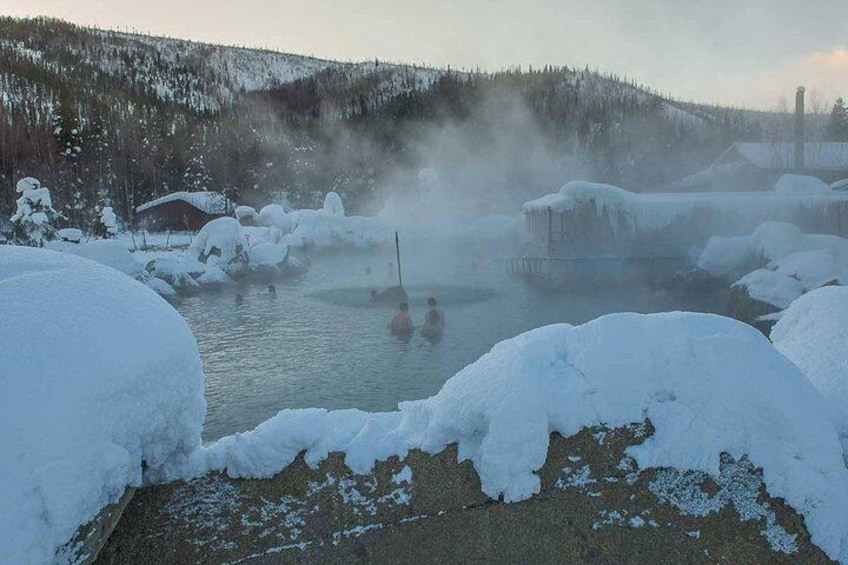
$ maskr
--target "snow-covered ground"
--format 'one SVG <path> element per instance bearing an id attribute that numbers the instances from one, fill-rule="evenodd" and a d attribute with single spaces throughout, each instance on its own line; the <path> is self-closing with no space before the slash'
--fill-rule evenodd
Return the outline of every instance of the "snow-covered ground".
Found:
<path id="1" fill-rule="evenodd" d="M 120 272 L 74 255 L 23 247 L 1 246 L 0 251 L 0 301 L 4 306 L 0 322 L 0 430 L 0 563 L 19 564 L 60 563 L 73 557 L 74 547 L 57 552 L 70 539 L 79 526 L 92 519 L 103 506 L 118 499 L 127 486 L 142 483 L 142 461 L 151 471 L 176 462 L 198 446 L 205 412 L 202 368 L 196 342 L 182 318 L 153 292 Z"/>

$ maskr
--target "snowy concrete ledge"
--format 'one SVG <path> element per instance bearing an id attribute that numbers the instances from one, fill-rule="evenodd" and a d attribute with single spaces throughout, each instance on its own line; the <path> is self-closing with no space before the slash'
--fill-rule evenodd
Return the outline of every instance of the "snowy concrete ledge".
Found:
<path id="1" fill-rule="evenodd" d="M 545 464 L 539 470 L 541 490 L 529 499 L 514 503 L 497 502 L 484 495 L 471 462 L 458 463 L 455 444 L 435 456 L 414 450 L 403 460 L 393 457 L 376 465 L 371 473 L 358 476 L 345 467 L 343 454 L 334 453 L 314 469 L 302 457 L 270 479 L 232 479 L 217 473 L 190 481 L 143 489 L 132 502 L 96 563 L 106 565 L 141 563 L 154 554 L 161 563 L 245 563 L 458 562 L 479 561 L 513 563 L 783 563 L 812 564 L 832 562 L 811 541 L 802 518 L 784 502 L 766 494 L 760 473 L 750 463 L 723 456 L 719 476 L 668 469 L 639 470 L 625 448 L 644 442 L 652 432 L 650 425 L 637 424 L 613 430 L 597 426 L 567 438 L 553 433 Z"/>

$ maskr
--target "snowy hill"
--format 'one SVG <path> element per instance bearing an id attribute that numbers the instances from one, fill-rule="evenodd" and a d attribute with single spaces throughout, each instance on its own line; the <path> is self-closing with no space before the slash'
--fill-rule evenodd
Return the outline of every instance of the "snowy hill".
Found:
<path id="1" fill-rule="evenodd" d="M 35 175 L 52 188 L 59 208 L 77 228 L 93 220 L 89 212 L 96 204 L 113 206 L 120 217 L 131 220 L 133 208 L 174 191 L 213 190 L 243 204 L 264 204 L 285 192 L 295 205 L 313 207 L 329 189 L 338 192 L 358 212 L 398 192 L 414 190 L 417 171 L 425 167 L 443 171 L 442 182 L 475 201 L 496 192 L 504 198 L 489 199 L 490 213 L 511 213 L 524 201 L 576 177 L 591 178 L 639 190 L 655 188 L 705 167 L 733 141 L 761 139 L 761 117 L 726 109 L 680 103 L 620 77 L 564 67 L 468 73 L 373 61 L 354 63 L 329 61 L 291 54 L 84 28 L 57 20 L 0 18 L 0 118 L 5 122 L 0 142 L 0 213 L 12 210 L 15 179 Z"/>

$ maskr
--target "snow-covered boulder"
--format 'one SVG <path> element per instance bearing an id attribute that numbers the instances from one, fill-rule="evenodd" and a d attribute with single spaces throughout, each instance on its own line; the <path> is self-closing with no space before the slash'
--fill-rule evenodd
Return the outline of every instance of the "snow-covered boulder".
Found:
<path id="1" fill-rule="evenodd" d="M 206 271 L 207 267 L 191 257 L 187 257 L 171 254 L 162 254 L 151 259 L 144 265 L 144 271 L 147 276 L 163 280 L 176 290 L 184 292 L 190 292 L 195 290 L 200 286 L 195 279 L 200 276 Z"/>
<path id="2" fill-rule="evenodd" d="M 831 187 L 826 183 L 817 177 L 787 173 L 782 176 L 775 185 L 774 190 L 779 193 L 788 194 L 811 193 L 826 193 L 831 191 Z"/>
<path id="3" fill-rule="evenodd" d="M 743 287 L 750 298 L 773 306 L 781 310 L 787 308 L 792 302 L 803 294 L 804 290 L 800 282 L 796 279 L 781 273 L 765 269 L 757 269 L 734 283 L 731 288 L 738 287 Z"/>
<path id="4" fill-rule="evenodd" d="M 338 217 L 345 217 L 345 212 L 341 198 L 335 191 L 330 191 L 325 196 L 323 204 L 323 212 L 330 215 Z"/>
<path id="5" fill-rule="evenodd" d="M 82 230 L 75 228 L 63 228 L 56 232 L 56 237 L 61 241 L 66 241 L 70 243 L 79 243 L 82 239 Z"/>
<path id="6" fill-rule="evenodd" d="M 289 254 L 289 247 L 285 245 L 266 243 L 262 243 L 251 248 L 249 252 L 250 266 L 250 270 L 278 270 L 284 268 Z"/>
<path id="7" fill-rule="evenodd" d="M 246 236 L 251 247 L 264 243 L 270 243 L 275 244 L 280 243 L 283 234 L 277 227 L 260 227 L 242 226 L 242 230 Z"/>
<path id="8" fill-rule="evenodd" d="M 831 190 L 838 191 L 844 191 L 848 190 L 848 179 L 843 179 L 835 182 L 830 185 Z"/>
<path id="9" fill-rule="evenodd" d="M 236 218 L 242 226 L 255 226 L 260 224 L 260 216 L 254 208 L 249 206 L 242 206 L 237 207 L 234 212 Z"/>
<path id="10" fill-rule="evenodd" d="M 770 337 L 776 348 L 799 367 L 828 403 L 831 415 L 837 426 L 842 439 L 846 464 L 848 464 L 848 287 L 825 287 L 811 292 L 796 300 L 784 313 L 772 330 Z"/>
<path id="11" fill-rule="evenodd" d="M 204 271 L 204 273 L 197 278 L 197 283 L 203 286 L 219 286 L 231 282 L 231 278 L 219 267 L 215 266 L 211 266 Z"/>
<path id="12" fill-rule="evenodd" d="M 570 437 L 584 428 L 603 424 L 613 429 L 649 419 L 655 431 L 644 443 L 627 448 L 640 469 L 665 468 L 701 471 L 718 476 L 723 452 L 738 460 L 746 455 L 755 467 L 760 467 L 769 495 L 781 498 L 803 515 L 813 541 L 832 558 L 848 561 L 848 476 L 839 439 L 824 400 L 795 365 L 777 352 L 765 337 L 747 325 L 722 317 L 702 314 L 672 313 L 651 315 L 623 314 L 608 315 L 578 327 L 562 324 L 539 328 L 498 344 L 491 351 L 447 381 L 439 393 L 429 399 L 400 403 L 398 412 L 372 414 L 351 410 L 286 410 L 253 430 L 198 449 L 186 466 L 170 469 L 172 476 L 191 476 L 224 469 L 230 477 L 272 477 L 304 451 L 306 463 L 315 464 L 332 452 L 344 452 L 346 465 L 356 473 L 366 473 L 379 461 L 417 449 L 435 454 L 456 443 L 459 459 L 472 461 L 486 495 L 509 502 L 527 499 L 540 490 L 540 479 L 534 472 L 544 465 L 552 431 Z"/>
<path id="13" fill-rule="evenodd" d="M 269 204 L 262 208 L 259 214 L 260 219 L 259 224 L 266 227 L 274 227 L 278 229 L 284 234 L 291 232 L 295 225 L 295 219 L 287 212 L 283 206 L 275 204 Z"/>
<path id="14" fill-rule="evenodd" d="M 172 298 L 176 296 L 177 292 L 172 286 L 163 280 L 155 277 L 147 277 L 142 280 L 143 283 L 161 296 L 167 298 Z"/>
<path id="15" fill-rule="evenodd" d="M 220 267 L 226 272 L 231 274 L 245 268 L 247 264 L 248 241 L 238 221 L 233 218 L 223 217 L 208 222 L 200 231 L 189 248 L 189 253 L 200 262 L 210 266 L 215 265 Z"/>
<path id="16" fill-rule="evenodd" d="M 44 250 L 6 246 L 0 248 L 0 301 L 4 309 L 0 321 L 0 461 L 0 563 L 35 564 L 60 562 L 56 552 L 107 504 L 117 501 L 128 485 L 141 485 L 143 462 L 151 472 L 176 463 L 200 445 L 205 408 L 203 372 L 196 342 L 181 316 L 151 290 L 119 272 L 83 258 Z M 64 549 L 67 558 L 74 548 Z"/>
<path id="17" fill-rule="evenodd" d="M 357 216 L 336 216 L 313 210 L 299 210 L 291 214 L 296 220 L 296 228 L 290 233 L 283 236 L 282 243 L 295 247 L 303 247 L 310 246 L 326 248 L 337 248 L 344 247 L 367 248 L 388 244 L 393 241 L 394 233 L 390 228 L 379 219 Z"/>

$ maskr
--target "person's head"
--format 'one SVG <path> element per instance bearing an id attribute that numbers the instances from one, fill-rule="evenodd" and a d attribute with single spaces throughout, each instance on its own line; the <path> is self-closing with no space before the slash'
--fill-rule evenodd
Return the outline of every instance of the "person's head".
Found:
<path id="1" fill-rule="evenodd" d="M 428 306 L 432 308 L 436 306 L 437 303 L 435 298 L 433 297 L 429 297 L 427 302 Z"/>
<path id="2" fill-rule="evenodd" d="M 399 307 L 401 312 L 407 312 L 408 310 L 408 304 L 405 302 L 401 303 L 400 303 Z"/>
<path id="3" fill-rule="evenodd" d="M 372 299 L 376 299 L 378 294 L 376 290 L 371 290 L 370 292 L 370 296 Z"/>
<path id="4" fill-rule="evenodd" d="M 276 289 L 274 284 L 268 286 L 268 292 L 272 294 L 276 294 Z"/>

